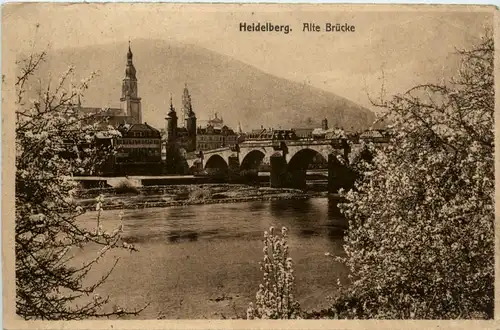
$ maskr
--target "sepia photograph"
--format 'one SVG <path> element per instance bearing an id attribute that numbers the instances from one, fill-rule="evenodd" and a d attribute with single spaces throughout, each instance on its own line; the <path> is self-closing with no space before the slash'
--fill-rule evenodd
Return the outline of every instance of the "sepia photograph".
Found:
<path id="1" fill-rule="evenodd" d="M 494 320 L 495 289 L 495 81 L 495 6 L 480 6 L 284 4 L 50 3 L 9 3 L 2 6 L 2 239 L 4 320 L 29 321 L 246 320 Z"/>

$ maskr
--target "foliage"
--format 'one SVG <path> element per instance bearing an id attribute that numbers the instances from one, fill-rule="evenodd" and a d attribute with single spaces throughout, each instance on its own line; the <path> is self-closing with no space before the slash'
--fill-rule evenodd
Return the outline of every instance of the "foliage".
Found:
<path id="1" fill-rule="evenodd" d="M 390 144 L 376 153 L 371 165 L 365 164 L 364 177 L 355 189 L 345 194 L 348 202 L 341 207 L 349 221 L 349 229 L 345 238 L 346 257 L 342 260 L 350 267 L 353 282 L 331 309 L 331 316 L 351 318 L 472 318 L 493 316 L 494 250 L 494 86 L 493 69 L 494 47 L 492 37 L 485 37 L 481 43 L 470 50 L 458 52 L 464 59 L 457 76 L 447 85 L 421 85 L 383 104 L 392 122 Z"/>
<path id="2" fill-rule="evenodd" d="M 128 180 L 121 180 L 114 188 L 115 192 L 118 194 L 125 194 L 129 193 L 136 194 L 140 194 L 140 190 L 135 186 L 134 187 L 133 183 Z"/>
<path id="3" fill-rule="evenodd" d="M 255 308 L 251 302 L 247 312 L 247 319 L 295 319 L 300 317 L 300 304 L 295 300 L 294 293 L 294 280 L 292 259 L 288 255 L 287 230 L 284 226 L 281 232 L 281 237 L 275 234 L 273 226 L 269 231 L 264 233 L 264 258 L 260 265 L 263 272 L 263 283 L 259 284 L 259 289 L 256 295 L 256 299 Z"/>
<path id="4" fill-rule="evenodd" d="M 70 84 L 73 68 L 65 72 L 53 89 L 50 81 L 45 89 L 39 89 L 33 102 L 26 99 L 33 90 L 31 80 L 47 54 L 43 52 L 38 54 L 31 54 L 28 58 L 17 63 L 21 68 L 16 84 L 17 92 L 16 123 L 15 237 L 16 277 L 16 313 L 26 319 L 67 320 L 138 313 L 117 309 L 113 312 L 104 312 L 103 308 L 108 305 L 108 298 L 97 295 L 96 290 L 108 277 L 116 264 L 95 283 L 88 285 L 83 284 L 86 277 L 96 263 L 102 259 L 107 251 L 114 248 L 135 249 L 121 241 L 122 225 L 111 232 L 104 231 L 100 223 L 100 213 L 103 200 L 101 195 L 96 200 L 97 218 L 95 228 L 84 228 L 78 224 L 77 217 L 83 214 L 84 210 L 75 204 L 73 199 L 77 190 L 77 183 L 70 178 L 75 173 L 91 172 L 102 157 L 112 152 L 109 148 L 95 146 L 95 135 L 99 129 L 98 124 L 85 124 L 93 119 L 79 113 L 74 101 L 87 87 L 89 80 L 84 80 L 77 86 Z M 71 252 L 86 246 L 97 246 L 101 248 L 94 258 L 78 266 L 72 259 Z M 117 132 L 110 129 L 100 133 L 114 136 Z M 63 87 L 69 85 L 69 90 Z"/>

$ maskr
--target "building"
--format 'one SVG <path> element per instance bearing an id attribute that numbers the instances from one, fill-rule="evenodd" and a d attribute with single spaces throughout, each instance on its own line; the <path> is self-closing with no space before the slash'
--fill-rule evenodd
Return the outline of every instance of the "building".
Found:
<path id="1" fill-rule="evenodd" d="M 121 137 L 116 139 L 115 174 L 123 175 L 124 174 L 161 174 L 161 136 L 159 131 L 146 123 L 142 124 L 138 123 L 132 124 L 121 124 L 116 129 L 121 133 Z"/>
<path id="2" fill-rule="evenodd" d="M 186 154 L 196 150 L 196 123 L 197 119 L 192 106 L 191 97 L 187 87 L 185 85 L 182 98 L 182 113 L 185 121 L 184 126 L 179 127 L 177 113 L 172 101 L 172 96 L 170 99 L 170 107 L 165 120 L 165 126 L 162 153 L 164 154 L 166 174 L 185 174 L 188 170 L 186 159 Z"/>
<path id="3" fill-rule="evenodd" d="M 387 131 L 382 129 L 372 129 L 370 130 L 364 131 L 364 132 L 360 134 L 359 139 L 362 140 L 377 143 L 381 143 L 388 142 L 389 140 L 389 135 Z"/>
<path id="4" fill-rule="evenodd" d="M 197 134 L 196 123 L 197 119 L 192 107 L 191 97 L 187 87 L 185 85 L 182 98 L 182 108 L 183 116 L 185 121 L 184 126 L 178 127 L 178 119 L 177 112 L 170 97 L 170 108 L 165 119 L 165 135 L 164 139 L 167 152 L 175 147 L 177 149 L 184 149 L 185 152 L 191 152 L 196 150 L 196 132 Z"/>
<path id="5" fill-rule="evenodd" d="M 193 152 L 214 149 L 224 147 L 230 147 L 235 146 L 238 142 L 238 135 L 234 130 L 223 124 L 223 119 L 216 113 L 208 121 L 207 127 L 197 127 L 197 119 L 194 111 L 192 105 L 191 97 L 187 87 L 185 85 L 182 98 L 182 114 L 185 119 L 184 126 L 179 126 L 177 113 L 171 98 L 170 103 L 170 108 L 165 119 L 165 132 L 164 137 L 165 145 L 164 149 L 165 159 L 170 159 L 170 162 L 174 162 L 174 158 L 182 158 L 182 155 Z M 167 156 L 170 152 L 171 157 Z"/>
<path id="6" fill-rule="evenodd" d="M 294 128 L 293 131 L 294 131 L 296 136 L 300 139 L 311 139 L 313 138 L 313 134 L 312 134 L 314 130 L 313 128 Z"/>
<path id="7" fill-rule="evenodd" d="M 77 108 L 80 113 L 88 116 L 85 121 L 88 125 L 97 123 L 102 132 L 96 134 L 96 145 L 108 145 L 113 146 L 116 152 L 104 162 L 105 166 L 101 166 L 100 173 L 110 175 L 159 174 L 161 170 L 161 135 L 159 131 L 146 123 L 142 123 L 142 110 L 141 99 L 138 95 L 138 85 L 137 72 L 133 62 L 133 55 L 129 42 L 125 72 L 125 76 L 122 80 L 122 85 L 120 101 L 120 108 L 83 107 L 79 99 Z M 120 132 L 121 136 L 111 138 L 103 132 L 109 125 Z"/>
<path id="8" fill-rule="evenodd" d="M 322 124 L 321 128 L 316 128 L 312 131 L 312 135 L 313 139 L 337 139 L 348 138 L 354 141 L 357 137 L 356 132 L 347 132 L 340 128 L 334 127 L 328 128 L 328 121 L 326 118 L 322 120 Z"/>
<path id="9" fill-rule="evenodd" d="M 322 123 L 321 128 L 314 128 L 311 134 L 314 139 L 324 139 L 329 131 L 330 131 L 328 126 L 328 121 L 326 118 L 322 120 Z"/>
<path id="10" fill-rule="evenodd" d="M 209 125 L 214 127 L 217 128 L 222 128 L 224 125 L 222 115 L 219 119 L 217 111 L 215 112 L 213 117 L 208 120 L 207 126 Z"/>
<path id="11" fill-rule="evenodd" d="M 235 133 L 233 129 L 231 129 L 225 125 L 220 128 L 217 128 L 209 124 L 204 128 L 200 127 L 197 129 L 196 142 L 196 149 L 201 151 L 215 149 L 225 147 L 231 147 L 235 146 L 238 142 L 238 134 Z"/>

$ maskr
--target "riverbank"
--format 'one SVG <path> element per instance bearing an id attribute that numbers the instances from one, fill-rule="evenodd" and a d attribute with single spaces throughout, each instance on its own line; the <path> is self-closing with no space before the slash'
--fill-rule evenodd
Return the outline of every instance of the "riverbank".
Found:
<path id="1" fill-rule="evenodd" d="M 308 192 L 296 189 L 262 187 L 237 184 L 203 184 L 201 185 L 180 185 L 137 187 L 130 185 L 124 185 L 112 188 L 100 188 L 84 189 L 78 192 L 77 204 L 88 210 L 94 209 L 96 203 L 95 198 L 100 195 L 104 196 L 103 208 L 108 210 L 119 209 L 136 209 L 160 207 L 169 207 L 191 205 L 246 202 L 251 201 L 296 200 L 302 200 L 314 197 L 324 197 L 328 196 L 327 192 Z"/>

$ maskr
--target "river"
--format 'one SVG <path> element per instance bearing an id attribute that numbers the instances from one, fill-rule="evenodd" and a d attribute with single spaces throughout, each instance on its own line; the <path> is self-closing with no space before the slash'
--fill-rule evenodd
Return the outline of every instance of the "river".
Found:
<path id="1" fill-rule="evenodd" d="M 249 302 L 254 300 L 262 275 L 258 263 L 263 259 L 263 232 L 273 225 L 279 230 L 283 225 L 289 229 L 289 239 L 290 253 L 295 265 L 296 296 L 304 310 L 328 307 L 328 298 L 337 294 L 337 277 L 345 283 L 347 269 L 325 254 L 342 255 L 342 235 L 346 222 L 338 211 L 335 201 L 327 198 L 314 198 L 307 200 L 289 200 L 248 202 L 228 204 L 194 205 L 180 207 L 156 208 L 123 211 L 124 236 L 126 241 L 132 243 L 138 248 L 139 252 L 114 251 L 98 264 L 90 275 L 89 280 L 94 281 L 111 266 L 115 257 L 121 258 L 106 283 L 97 290 L 102 297 L 108 295 L 117 306 L 129 308 L 150 304 L 136 319 L 152 319 L 160 317 L 171 319 L 220 318 L 244 315 Z M 107 230 L 118 225 L 120 211 L 112 210 L 102 212 L 101 220 Z M 78 219 L 85 225 L 91 226 L 95 223 L 96 212 L 89 212 Z M 89 258 L 95 254 L 95 249 L 84 249 L 77 252 L 77 260 Z"/>

